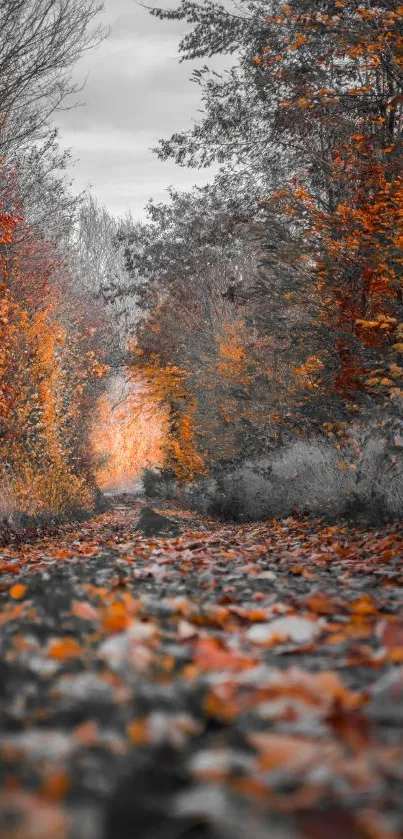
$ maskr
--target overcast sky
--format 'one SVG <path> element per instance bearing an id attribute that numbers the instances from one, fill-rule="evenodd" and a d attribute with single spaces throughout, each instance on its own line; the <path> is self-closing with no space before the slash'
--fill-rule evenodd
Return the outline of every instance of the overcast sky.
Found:
<path id="1" fill-rule="evenodd" d="M 192 68 L 189 63 L 179 64 L 177 56 L 178 41 L 184 30 L 183 22 L 158 21 L 132 0 L 105 0 L 104 22 L 112 29 L 106 41 L 86 54 L 77 68 L 76 75 L 81 82 L 88 76 L 85 88 L 81 95 L 82 107 L 60 113 L 57 118 L 62 145 L 71 148 L 76 163 L 73 172 L 75 188 L 78 192 L 88 187 L 112 214 L 121 215 L 130 210 L 135 218 L 143 217 L 143 208 L 148 198 L 165 200 L 167 185 L 183 188 L 191 187 L 194 183 L 203 184 L 212 177 L 208 172 L 184 169 L 171 162 L 161 163 L 150 150 L 161 137 L 168 137 L 175 131 L 190 127 L 200 105 L 199 88 L 188 80 Z"/>

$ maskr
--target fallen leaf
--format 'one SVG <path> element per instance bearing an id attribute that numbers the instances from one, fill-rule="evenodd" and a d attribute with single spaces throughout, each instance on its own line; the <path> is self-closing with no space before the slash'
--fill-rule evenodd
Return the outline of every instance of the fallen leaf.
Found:
<path id="1" fill-rule="evenodd" d="M 146 745 L 149 741 L 149 737 L 148 724 L 147 718 L 140 718 L 142 719 L 137 719 L 128 724 L 127 729 L 127 734 L 130 742 L 138 746 Z"/>
<path id="2" fill-rule="evenodd" d="M 86 747 L 94 746 L 97 742 L 99 737 L 98 726 L 94 720 L 88 720 L 75 728 L 72 733 L 72 736 L 75 741 Z"/>
<path id="3" fill-rule="evenodd" d="M 93 606 L 89 602 L 73 600 L 72 603 L 71 612 L 74 616 L 79 618 L 83 620 L 93 621 L 98 620 L 100 616 L 99 612 L 100 611 Z"/>
<path id="4" fill-rule="evenodd" d="M 364 594 L 349 604 L 350 609 L 355 615 L 366 616 L 370 616 L 377 615 L 378 611 L 374 604 L 373 600 L 369 595 Z"/>
<path id="5" fill-rule="evenodd" d="M 40 790 L 40 796 L 50 801 L 57 802 L 62 801 L 66 796 L 71 785 L 70 779 L 66 771 L 62 769 L 53 769 L 53 771 L 46 776 L 45 781 Z"/>
<path id="6" fill-rule="evenodd" d="M 252 667 L 254 663 L 252 659 L 229 649 L 218 639 L 211 637 L 201 637 L 196 641 L 194 651 L 194 662 L 200 670 L 213 671 L 230 671 L 237 672 L 246 668 Z"/>
<path id="7" fill-rule="evenodd" d="M 319 744 L 314 741 L 295 736 L 276 733 L 257 732 L 247 735 L 247 741 L 258 751 L 258 769 L 263 772 L 283 771 L 292 772 L 302 772 L 315 762 L 323 762 L 324 752 L 323 743 Z"/>
<path id="8" fill-rule="evenodd" d="M 48 647 L 48 654 L 50 657 L 59 661 L 63 661 L 80 656 L 82 653 L 82 649 L 77 641 L 73 637 L 68 636 L 61 638 L 52 640 Z"/>
<path id="9" fill-rule="evenodd" d="M 20 584 L 14 584 L 9 590 L 9 594 L 12 599 L 17 601 L 23 599 L 27 591 L 27 586 Z"/>
<path id="10" fill-rule="evenodd" d="M 124 603 L 116 601 L 107 608 L 106 614 L 102 621 L 102 626 L 105 631 L 112 634 L 115 633 L 119 633 L 127 629 L 132 621 L 132 619 Z"/>

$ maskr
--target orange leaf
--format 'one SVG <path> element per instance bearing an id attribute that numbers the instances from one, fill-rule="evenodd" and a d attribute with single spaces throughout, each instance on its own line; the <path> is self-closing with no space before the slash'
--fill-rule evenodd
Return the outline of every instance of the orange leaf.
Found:
<path id="1" fill-rule="evenodd" d="M 99 611 L 89 603 L 84 601 L 78 601 L 74 600 L 72 603 L 71 613 L 75 616 L 84 620 L 94 621 L 99 618 Z"/>
<path id="2" fill-rule="evenodd" d="M 21 603 L 12 608 L 7 608 L 2 612 L 0 614 L 0 624 L 8 623 L 9 621 L 18 619 L 24 612 L 26 608 L 26 603 Z M 7 605 L 10 606 L 10 604 Z"/>
<path id="3" fill-rule="evenodd" d="M 145 745 L 149 742 L 149 735 L 148 731 L 147 718 L 144 718 L 135 720 L 128 724 L 127 729 L 127 734 L 130 741 L 136 745 L 140 746 Z"/>
<path id="4" fill-rule="evenodd" d="M 2 573 L 6 573 L 19 574 L 20 572 L 20 568 L 18 564 L 9 562 L 0 562 L 0 572 Z"/>
<path id="5" fill-rule="evenodd" d="M 212 689 L 205 698 L 203 702 L 203 709 L 210 717 L 228 722 L 232 722 L 238 716 L 239 710 L 238 706 L 235 701 L 228 697 L 221 695 L 220 689 L 216 690 Z"/>
<path id="6" fill-rule="evenodd" d="M 379 613 L 369 595 L 364 594 L 358 598 L 350 603 L 350 608 L 353 614 L 362 616 L 375 615 Z"/>
<path id="7" fill-rule="evenodd" d="M 42 797 L 52 801 L 60 801 L 64 799 L 70 787 L 71 782 L 65 770 L 62 769 L 58 770 L 53 769 L 52 774 L 47 777 L 40 791 Z"/>
<path id="8" fill-rule="evenodd" d="M 73 732 L 73 737 L 75 741 L 79 742 L 82 746 L 90 747 L 96 744 L 98 737 L 98 728 L 97 723 L 93 720 L 88 720 L 75 728 Z"/>
<path id="9" fill-rule="evenodd" d="M 316 742 L 312 742 L 292 735 L 274 733 L 258 732 L 249 735 L 248 740 L 259 753 L 259 767 L 261 771 L 268 772 L 278 769 L 290 771 L 300 771 L 317 759 L 320 754 L 320 748 Z"/>
<path id="10" fill-rule="evenodd" d="M 333 703 L 346 709 L 353 709 L 359 707 L 362 703 L 362 697 L 358 694 L 353 692 L 343 684 L 336 673 L 329 671 L 324 671 L 315 675 L 315 684 L 322 694 L 332 699 Z"/>
<path id="11" fill-rule="evenodd" d="M 318 614 L 326 615 L 330 615 L 335 613 L 335 608 L 331 601 L 328 597 L 323 594 L 319 592 L 315 592 L 308 596 L 305 601 L 306 606 L 312 611 Z"/>
<path id="12" fill-rule="evenodd" d="M 208 671 L 217 670 L 229 670 L 235 672 L 254 666 L 254 660 L 239 653 L 229 651 L 217 638 L 206 637 L 198 639 L 195 645 L 195 664 L 202 670 Z"/>
<path id="13" fill-rule="evenodd" d="M 109 606 L 107 613 L 102 623 L 103 628 L 108 632 L 113 633 L 121 632 L 128 628 L 128 627 L 132 621 L 123 602 L 116 601 Z"/>
<path id="14" fill-rule="evenodd" d="M 15 584 L 10 588 L 9 593 L 10 597 L 15 600 L 21 600 L 25 595 L 27 591 L 27 586 L 26 586 L 22 584 Z"/>
<path id="15" fill-rule="evenodd" d="M 51 641 L 48 650 L 49 655 L 53 658 L 59 661 L 62 661 L 78 657 L 81 653 L 81 648 L 77 641 L 69 636 L 66 636 L 59 639 L 55 639 Z"/>
<path id="16" fill-rule="evenodd" d="M 399 620 L 391 620 L 389 621 L 382 621 L 378 627 L 376 633 L 380 639 L 383 645 L 387 649 L 389 659 L 396 662 L 401 662 L 403 659 L 403 621 Z"/>

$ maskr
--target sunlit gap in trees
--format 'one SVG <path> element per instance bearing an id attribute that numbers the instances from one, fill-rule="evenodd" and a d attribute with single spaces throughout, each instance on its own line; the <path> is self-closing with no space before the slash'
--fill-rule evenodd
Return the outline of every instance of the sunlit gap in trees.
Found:
<path id="1" fill-rule="evenodd" d="M 92 428 L 92 443 L 96 467 L 96 475 L 98 486 L 103 490 L 117 490 L 128 491 L 136 486 L 145 468 L 161 466 L 163 462 L 163 445 L 166 434 L 166 414 L 149 396 L 140 378 L 128 380 L 122 374 L 113 377 L 107 390 L 99 400 Z"/>

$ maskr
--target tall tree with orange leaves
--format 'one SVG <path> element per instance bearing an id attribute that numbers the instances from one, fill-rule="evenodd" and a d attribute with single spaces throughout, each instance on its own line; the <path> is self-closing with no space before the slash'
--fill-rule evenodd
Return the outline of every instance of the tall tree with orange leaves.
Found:
<path id="1" fill-rule="evenodd" d="M 301 0 L 240 3 L 235 11 L 222 4 L 183 0 L 176 9 L 151 12 L 164 20 L 185 20 L 191 28 L 178 47 L 183 59 L 208 58 L 216 54 L 234 55 L 232 68 L 218 74 L 205 67 L 192 75 L 202 92 L 204 114 L 193 128 L 161 142 L 157 151 L 161 159 L 174 158 L 180 165 L 203 166 L 217 160 L 224 166 L 229 184 L 243 186 L 246 171 L 254 173 L 255 201 L 246 202 L 248 222 L 259 220 L 263 256 L 258 283 L 254 283 L 256 320 L 261 339 L 270 329 L 282 370 L 295 372 L 314 391 L 316 399 L 302 399 L 290 408 L 296 420 L 307 411 L 314 421 L 343 417 L 343 409 L 358 411 L 362 405 L 401 398 L 402 300 L 402 200 L 401 177 L 403 110 L 403 7 L 399 0 L 359 3 L 354 0 Z M 282 276 L 287 265 L 289 277 L 283 283 Z M 288 336 L 282 348 L 281 330 Z"/>
<path id="2" fill-rule="evenodd" d="M 101 387 L 100 383 L 107 369 L 97 353 L 104 324 L 88 318 L 89 312 L 80 314 L 74 313 L 72 280 L 68 268 L 52 245 L 30 228 L 23 217 L 3 212 L 0 216 L 1 233 L 0 246 L 0 323 L 1 335 L 0 368 L 0 478 L 2 493 L 10 495 L 16 508 L 29 512 L 48 511 L 59 512 L 72 507 L 92 504 L 93 482 L 89 455 L 88 418 Z M 8 196 L 13 186 L 7 183 L 7 169 L 3 163 L 2 180 Z"/>

